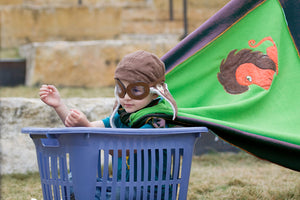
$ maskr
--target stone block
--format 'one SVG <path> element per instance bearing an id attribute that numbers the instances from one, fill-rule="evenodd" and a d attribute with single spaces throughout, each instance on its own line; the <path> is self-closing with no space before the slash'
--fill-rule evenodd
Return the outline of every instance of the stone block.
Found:
<path id="1" fill-rule="evenodd" d="M 35 147 L 29 136 L 21 133 L 21 129 L 25 127 L 63 127 L 63 124 L 53 109 L 48 106 L 38 99 L 16 98 L 0 98 L 0 138 L 1 152 L 0 164 L 1 162 L 0 174 L 21 173 L 25 173 L 31 171 L 38 171 Z M 110 115 L 115 101 L 114 98 L 70 98 L 63 100 L 69 108 L 77 108 L 87 115 L 88 119 L 92 121 L 100 120 Z"/>
<path id="2" fill-rule="evenodd" d="M 179 42 L 174 38 L 160 36 L 149 38 L 144 38 L 128 39 L 130 36 L 126 39 L 118 40 L 91 41 L 85 42 L 59 42 L 35 43 L 23 46 L 20 50 L 21 55 L 27 60 L 26 73 L 26 85 L 30 86 L 35 85 L 39 85 L 43 83 L 67 86 L 75 86 L 94 87 L 111 86 L 115 84 L 113 78 L 115 69 L 119 61 L 127 54 L 141 49 L 152 52 L 159 56 L 162 56 Z"/>
<path id="3" fill-rule="evenodd" d="M 0 6 L 16 5 L 21 5 L 23 2 L 23 0 L 0 0 Z"/>
<path id="4" fill-rule="evenodd" d="M 102 7 L 72 6 L 74 7 L 29 7 L 15 6 L 13 7 L 5 7 L 0 10 L 1 18 L 1 48 L 7 48 L 16 47 L 20 45 L 34 42 L 55 41 L 60 41 L 64 40 L 69 41 L 94 40 L 114 38 L 120 35 L 121 19 L 121 8 L 108 6 Z"/>
<path id="5" fill-rule="evenodd" d="M 145 8 L 135 9 L 133 8 L 129 9 L 122 9 L 122 17 L 121 33 L 124 34 L 177 34 L 179 35 L 183 33 L 183 25 L 182 21 L 175 20 L 171 21 L 169 19 L 168 12 L 161 12 L 157 9 L 151 8 Z"/>

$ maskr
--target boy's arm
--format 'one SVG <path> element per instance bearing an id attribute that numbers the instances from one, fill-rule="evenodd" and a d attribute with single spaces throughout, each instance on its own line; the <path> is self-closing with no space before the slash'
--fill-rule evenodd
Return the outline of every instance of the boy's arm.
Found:
<path id="1" fill-rule="evenodd" d="M 105 127 L 103 121 L 101 121 L 89 122 L 86 117 L 83 113 L 79 111 L 74 109 L 70 110 L 69 109 L 64 103 L 61 99 L 60 96 L 59 92 L 54 85 L 42 85 L 39 93 L 41 100 L 46 104 L 54 108 L 54 109 L 64 124 L 68 127 L 82 126 L 83 127 Z"/>
<path id="2" fill-rule="evenodd" d="M 56 112 L 64 124 L 66 125 L 65 122 L 67 117 L 69 113 L 69 110 L 67 106 L 62 102 L 61 105 L 57 106 L 58 107 L 53 107 Z"/>
<path id="3" fill-rule="evenodd" d="M 54 109 L 64 124 L 65 124 L 66 117 L 67 117 L 69 113 L 69 109 L 67 107 L 63 102 L 60 97 L 60 95 L 58 91 L 55 86 L 51 85 L 42 85 L 39 92 L 40 98 L 44 103 L 54 108 Z"/>
<path id="4" fill-rule="evenodd" d="M 85 114 L 80 111 L 75 109 L 71 109 L 65 120 L 65 125 L 68 127 L 100 127 L 104 128 L 105 127 L 103 121 L 98 121 L 90 122 L 85 115 Z"/>

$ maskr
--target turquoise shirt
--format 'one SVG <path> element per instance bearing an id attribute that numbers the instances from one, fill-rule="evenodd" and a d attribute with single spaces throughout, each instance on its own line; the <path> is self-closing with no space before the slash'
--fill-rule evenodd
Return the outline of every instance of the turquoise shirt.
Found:
<path id="1" fill-rule="evenodd" d="M 119 128 L 132 128 L 122 123 L 120 119 L 120 116 L 117 112 L 114 118 L 114 122 L 116 127 Z M 102 120 L 105 126 L 105 128 L 111 128 L 110 121 L 110 117 L 108 117 Z M 150 124 L 146 124 L 141 127 L 139 128 L 155 128 Z"/>

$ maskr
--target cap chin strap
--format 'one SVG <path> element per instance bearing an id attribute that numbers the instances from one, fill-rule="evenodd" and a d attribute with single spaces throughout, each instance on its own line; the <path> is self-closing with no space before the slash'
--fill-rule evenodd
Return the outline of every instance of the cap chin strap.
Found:
<path id="1" fill-rule="evenodd" d="M 112 113 L 110 119 L 110 124 L 112 128 L 116 128 L 114 121 L 114 117 L 118 110 L 120 106 L 120 100 L 118 95 L 117 94 L 117 89 L 116 86 L 114 92 L 117 102 L 117 104 Z"/>
<path id="2" fill-rule="evenodd" d="M 164 98 L 171 106 L 173 111 L 173 116 L 172 120 L 175 120 L 176 116 L 176 110 L 174 106 L 171 101 L 167 98 L 166 97 L 166 96 L 161 93 L 163 92 L 161 92 L 157 89 L 153 87 L 150 87 L 150 92 L 153 93 L 157 94 Z M 165 84 L 164 82 L 165 90 L 169 91 L 166 83 Z"/>

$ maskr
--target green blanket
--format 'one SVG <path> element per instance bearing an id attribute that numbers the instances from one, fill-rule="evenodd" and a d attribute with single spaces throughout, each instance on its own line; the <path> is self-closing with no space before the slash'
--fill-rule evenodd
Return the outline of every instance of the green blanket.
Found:
<path id="1" fill-rule="evenodd" d="M 299 56 L 300 30 L 300 19 L 299 4 L 292 0 L 257 0 L 247 1 L 233 0 L 200 27 L 189 35 L 163 57 L 167 70 L 166 77 L 169 89 L 177 102 L 179 109 L 178 120 L 191 126 L 206 126 L 223 139 L 259 157 L 295 170 L 300 170 L 300 109 L 300 93 L 298 86 L 300 87 L 300 60 Z"/>

